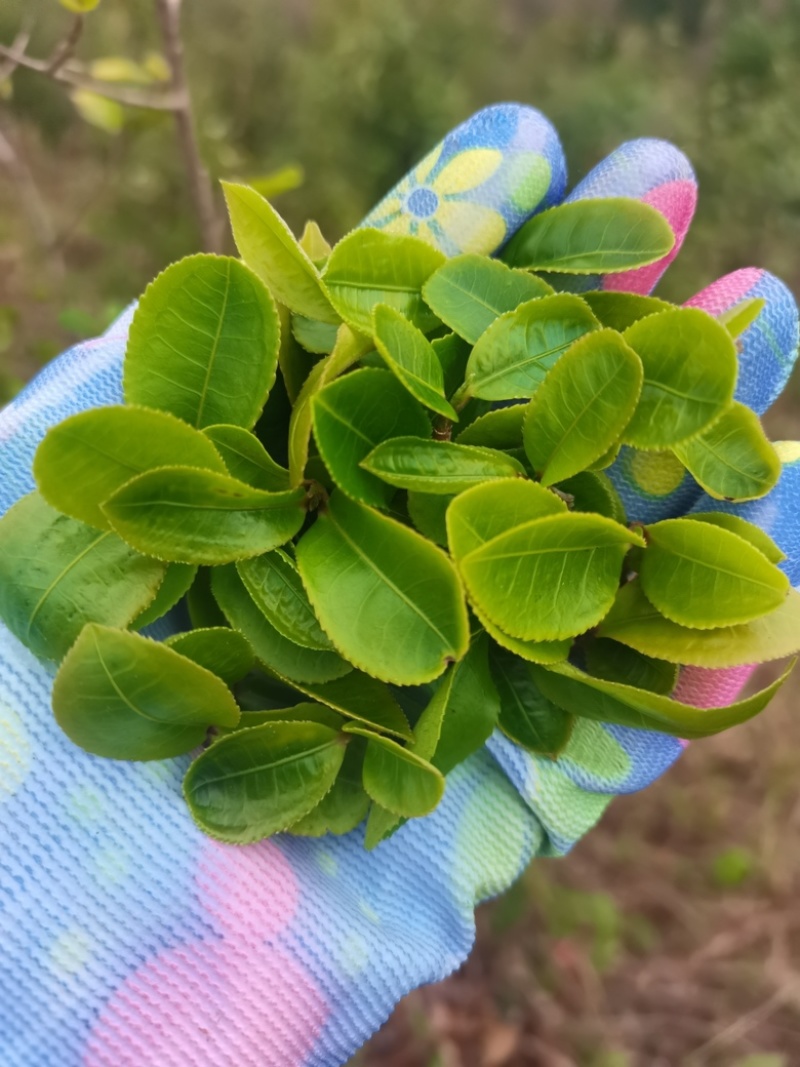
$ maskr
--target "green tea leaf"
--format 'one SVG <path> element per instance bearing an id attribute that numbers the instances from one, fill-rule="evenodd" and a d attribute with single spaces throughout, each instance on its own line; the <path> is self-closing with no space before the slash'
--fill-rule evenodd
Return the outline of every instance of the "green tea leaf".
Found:
<path id="1" fill-rule="evenodd" d="M 245 262 L 264 282 L 279 302 L 297 313 L 327 322 L 337 322 L 337 317 L 332 308 L 316 268 L 294 237 L 287 225 L 270 204 L 254 190 L 244 185 L 222 182 L 236 244 Z"/>
<path id="2" fill-rule="evenodd" d="M 559 496 L 536 483 L 520 479 L 482 483 L 458 496 L 449 507 L 446 516 L 449 546 L 453 559 L 458 560 L 477 549 L 500 534 L 529 521 L 551 515 L 567 513 L 567 505 Z"/>
<path id="3" fill-rule="evenodd" d="M 497 536 L 459 560 L 459 569 L 470 595 L 485 614 L 504 631 L 524 640 L 548 641 L 578 635 L 600 622 L 612 605 L 619 583 L 624 556 L 632 544 L 645 544 L 639 535 L 606 518 L 584 514 L 557 514 L 525 523 Z"/>
<path id="4" fill-rule="evenodd" d="M 367 471 L 393 486 L 425 493 L 457 494 L 478 484 L 491 480 L 512 478 L 526 475 L 523 466 L 504 453 L 494 450 L 442 441 L 424 440 L 418 437 L 393 437 L 374 448 L 359 464 Z"/>
<path id="5" fill-rule="evenodd" d="M 529 398 L 535 393 L 547 373 L 567 349 L 580 338 L 600 326 L 581 297 L 569 294 L 560 294 L 534 300 L 522 305 L 515 311 L 502 315 L 478 340 L 468 360 L 464 394 L 490 400 Z M 458 408 L 458 396 L 454 400 Z"/>
<path id="6" fill-rule="evenodd" d="M 280 550 L 273 550 L 254 559 L 238 562 L 237 567 L 239 575 L 253 600 L 270 624 L 286 638 L 294 643 L 313 650 L 328 651 L 333 649 L 333 644 L 321 628 L 309 601 L 295 564 L 286 553 Z"/>
<path id="7" fill-rule="evenodd" d="M 292 331 L 292 313 L 283 305 L 278 306 L 281 335 L 280 345 L 278 353 L 278 363 L 283 383 L 290 401 L 294 403 L 317 360 L 315 356 L 306 351 L 297 341 Z M 334 339 L 337 331 L 337 327 L 331 324 L 328 328 L 333 331 Z"/>
<path id="8" fill-rule="evenodd" d="M 188 592 L 195 580 L 198 569 L 197 565 L 174 563 L 167 566 L 163 579 L 152 601 L 130 624 L 131 629 L 140 630 L 161 618 L 177 604 Z"/>
<path id="9" fill-rule="evenodd" d="M 297 545 L 297 564 L 310 600 L 325 632 L 348 660 L 378 678 L 401 685 L 412 685 L 430 681 L 442 673 L 449 661 L 461 659 L 468 646 L 467 618 L 461 587 L 453 567 L 445 554 L 412 530 L 336 492 L 312 528 L 305 533 Z"/>
<path id="10" fill-rule="evenodd" d="M 209 748 L 191 765 L 184 780 L 184 794 L 194 820 L 205 833 L 220 840 L 240 844 L 253 843 L 286 829 L 314 808 L 330 789 L 342 764 L 346 747 L 338 733 L 318 723 L 295 722 L 291 723 L 269 723 L 223 737 Z"/>
<path id="11" fill-rule="evenodd" d="M 405 740 L 411 740 L 413 736 L 406 717 L 389 687 L 376 679 L 358 670 L 351 670 L 346 676 L 323 683 L 300 682 L 292 680 L 290 684 L 304 694 L 327 705 L 348 719 L 352 719 L 372 730 L 392 734 Z"/>
<path id="12" fill-rule="evenodd" d="M 488 739 L 496 726 L 500 709 L 500 700 L 489 669 L 489 641 L 484 633 L 473 636 L 468 653 L 459 663 L 453 665 L 443 679 L 431 702 L 438 701 L 442 706 L 438 738 L 432 752 L 424 743 L 424 738 L 416 737 L 415 750 L 424 758 L 430 759 L 442 773 L 446 774 L 480 748 Z M 421 717 L 414 734 L 419 734 L 424 723 Z M 434 708 L 434 714 L 438 713 L 439 708 Z"/>
<path id="13" fill-rule="evenodd" d="M 651 206 L 631 198 L 585 199 L 559 205 L 538 214 L 524 223 L 504 248 L 502 255 L 504 261 L 512 266 L 533 270 L 579 274 L 604 274 L 626 271 L 653 263 L 665 257 L 673 248 L 675 241 L 674 233 L 663 215 Z"/>
<path id="14" fill-rule="evenodd" d="M 724 668 L 775 660 L 800 652 L 800 593 L 791 589 L 787 597 L 775 611 L 747 623 L 710 630 L 701 630 L 684 627 L 665 618 L 646 598 L 638 580 L 629 583 L 620 589 L 613 607 L 598 629 L 598 636 L 609 637 L 645 654 L 674 663 L 711 668 Z"/>
<path id="15" fill-rule="evenodd" d="M 445 398 L 443 370 L 435 351 L 423 333 L 392 307 L 380 304 L 376 308 L 374 314 L 374 332 L 376 347 L 388 367 L 411 394 L 423 405 L 450 420 L 457 421 L 459 416 Z"/>
<path id="16" fill-rule="evenodd" d="M 488 618 L 476 604 L 472 603 L 471 607 L 476 617 L 486 632 L 498 645 L 525 660 L 544 665 L 560 662 L 568 658 L 573 643 L 571 638 L 555 641 L 525 641 L 505 633 Z"/>
<path id="17" fill-rule="evenodd" d="M 388 811 L 408 818 L 423 816 L 434 810 L 443 796 L 445 783 L 443 775 L 427 761 L 388 738 L 376 735 L 357 726 L 347 725 L 344 731 L 368 738 L 363 767 L 363 785 L 370 797 Z"/>
<path id="18" fill-rule="evenodd" d="M 465 375 L 467 362 L 471 351 L 471 346 L 456 334 L 451 333 L 442 337 L 434 339 L 431 344 L 443 370 L 445 395 L 449 397 L 463 384 Z"/>
<path id="19" fill-rule="evenodd" d="M 365 740 L 353 736 L 347 746 L 343 763 L 333 787 L 323 799 L 315 810 L 324 821 L 328 831 L 338 835 L 349 833 L 365 819 L 370 805 L 370 798 L 362 786 L 363 766 L 366 744 Z"/>
<path id="20" fill-rule="evenodd" d="M 671 621 L 693 628 L 708 629 L 745 623 L 779 608 L 789 589 L 789 579 L 756 548 L 735 533 L 687 518 L 662 521 L 646 527 L 647 550 L 643 554 L 639 569 L 642 590 L 654 606 Z"/>
<path id="21" fill-rule="evenodd" d="M 524 448 L 543 486 L 551 485 L 579 473 L 615 445 L 634 412 L 641 392 L 643 377 L 642 365 L 637 355 L 614 330 L 604 329 L 592 333 L 573 344 L 548 373 L 528 406 L 524 424 Z"/>
<path id="22" fill-rule="evenodd" d="M 309 452 L 309 442 L 312 426 L 312 401 L 317 392 L 359 360 L 372 346 L 371 339 L 363 335 L 355 334 L 347 326 L 341 326 L 338 331 L 336 344 L 331 354 L 316 365 L 309 375 L 292 409 L 289 427 L 289 443 L 288 448 L 290 479 L 293 486 L 299 485 L 303 480 Z"/>
<path id="23" fill-rule="evenodd" d="M 573 716 L 544 697 L 537 686 L 529 664 L 498 646 L 494 646 L 490 656 L 491 670 L 500 700 L 499 727 L 506 736 L 527 750 L 538 754 L 556 757 L 566 746 L 570 738 L 574 723 Z"/>
<path id="24" fill-rule="evenodd" d="M 334 247 L 322 276 L 331 300 L 343 320 L 353 328 L 366 333 L 372 333 L 374 308 L 379 304 L 389 304 L 425 332 L 436 324 L 436 319 L 422 299 L 422 287 L 432 273 L 445 263 L 444 255 L 422 240 L 414 237 L 390 235 L 378 230 L 361 228 L 350 233 Z"/>
<path id="25" fill-rule="evenodd" d="M 375 446 L 389 438 L 409 434 L 414 440 L 431 435 L 430 422 L 424 410 L 389 371 L 366 368 L 357 370 L 331 383 L 315 395 L 312 402 L 314 436 L 321 455 L 334 480 L 344 492 L 363 503 L 386 507 L 394 494 L 394 490 L 378 477 L 361 466 L 361 462 Z"/>
<path id="26" fill-rule="evenodd" d="M 487 412 L 479 417 L 457 435 L 457 443 L 465 445 L 474 445 L 498 449 L 522 448 L 523 440 L 523 423 L 527 408 L 527 404 L 519 403 Z"/>
<path id="27" fill-rule="evenodd" d="M 293 314 L 291 318 L 291 332 L 300 346 L 310 353 L 327 355 L 332 351 L 336 341 L 338 327 L 334 324 L 313 319 L 301 315 Z"/>
<path id="28" fill-rule="evenodd" d="M 186 602 L 187 610 L 193 627 L 204 628 L 222 626 L 228 624 L 225 616 L 214 598 L 211 589 L 212 568 L 198 567 L 196 577 L 187 595 Z M 171 566 L 184 566 L 179 564 Z"/>
<path id="29" fill-rule="evenodd" d="M 613 464 L 618 457 L 621 450 L 621 443 L 616 443 L 605 453 L 597 460 L 586 469 L 592 472 L 600 472 L 605 470 Z"/>
<path id="30" fill-rule="evenodd" d="M 64 513 L 100 529 L 110 529 L 109 524 L 100 507 L 113 493 L 133 477 L 146 471 L 175 463 L 225 473 L 225 465 L 213 444 L 200 432 L 169 413 L 132 406 L 115 405 L 87 410 L 68 418 L 50 429 L 39 446 L 34 458 L 33 471 L 41 494 L 50 505 Z"/>
<path id="31" fill-rule="evenodd" d="M 736 382 L 738 361 L 734 342 L 724 327 L 704 311 L 692 308 L 676 308 L 640 319 L 625 331 L 625 341 L 638 353 L 644 368 L 644 381 L 639 405 L 625 433 L 625 443 L 648 449 L 672 447 L 700 432 L 720 416 L 731 403 Z"/>
<path id="32" fill-rule="evenodd" d="M 608 681 L 616 682 L 668 696 L 673 691 L 678 679 L 679 668 L 674 664 L 641 654 L 624 645 L 606 638 L 596 638 L 585 647 L 586 666 L 588 673 L 595 677 Z"/>
<path id="33" fill-rule="evenodd" d="M 736 515 L 725 512 L 691 512 L 687 517 L 695 521 L 705 522 L 722 528 L 737 534 L 761 552 L 771 562 L 777 564 L 783 562 L 787 557 L 771 538 L 759 527 Z"/>
<path id="34" fill-rule="evenodd" d="M 96 622 L 125 628 L 152 602 L 165 575 L 165 564 L 140 555 L 111 532 L 99 530 L 57 513 L 36 492 L 23 497 L 0 520 L 0 616 L 10 631 L 39 658 L 45 660 L 61 660 L 87 623 Z"/>
<path id="35" fill-rule="evenodd" d="M 252 649 L 244 637 L 238 632 L 227 627 L 215 627 L 213 628 L 199 628 L 167 638 L 164 644 L 214 674 L 230 686 L 246 676 L 255 664 L 255 657 Z"/>
<path id="36" fill-rule="evenodd" d="M 656 297 L 610 290 L 583 292 L 582 297 L 589 306 L 596 317 L 603 326 L 622 332 L 635 322 L 653 313 L 669 310 L 675 306 Z"/>
<path id="37" fill-rule="evenodd" d="M 531 667 L 539 688 L 550 700 L 573 714 L 592 719 L 638 728 L 656 730 L 686 739 L 708 737 L 746 721 L 762 711 L 787 679 L 794 664 L 772 685 L 748 698 L 722 707 L 703 708 L 686 704 L 669 697 L 630 686 L 591 677 L 566 662 L 550 668 Z"/>
<path id="38" fill-rule="evenodd" d="M 292 684 L 325 682 L 348 673 L 353 668 L 335 652 L 315 650 L 295 643 L 284 636 L 265 617 L 251 596 L 234 566 L 214 568 L 212 579 L 213 594 L 229 623 L 247 639 L 258 659 L 268 667 L 291 680 Z"/>
<path id="39" fill-rule="evenodd" d="M 437 316 L 459 335 L 473 344 L 500 315 L 514 310 L 521 304 L 536 298 L 552 294 L 553 290 L 547 283 L 525 271 L 512 269 L 500 261 L 471 253 L 451 258 L 428 279 L 423 290 L 424 299 Z"/>
<path id="40" fill-rule="evenodd" d="M 167 561 L 216 565 L 257 555 L 284 544 L 301 528 L 305 515 L 305 491 L 300 489 L 277 493 L 264 492 L 225 475 L 183 467 L 166 467 L 137 476 L 121 488 L 102 507 L 117 534 L 138 550 Z"/>
<path id="41" fill-rule="evenodd" d="M 203 431 L 210 439 L 223 460 L 228 472 L 235 478 L 257 489 L 277 492 L 289 489 L 289 471 L 274 462 L 256 436 L 241 427 L 232 425 L 216 425 L 207 427 Z"/>
<path id="42" fill-rule="evenodd" d="M 762 298 L 752 298 L 743 300 L 718 316 L 718 321 L 724 325 L 733 338 L 741 336 L 758 317 L 766 305 L 766 301 Z"/>
<path id="43" fill-rule="evenodd" d="M 707 493 L 715 498 L 741 501 L 762 497 L 772 489 L 779 479 L 782 469 L 780 460 L 773 446 L 765 435 L 758 416 L 743 404 L 735 402 L 711 426 L 696 436 L 674 447 L 675 455 Z"/>
<path id="44" fill-rule="evenodd" d="M 256 422 L 275 378 L 280 335 L 277 309 L 268 291 L 249 269 L 234 258 L 200 254 L 179 261 L 166 269 L 148 287 L 138 305 L 131 326 L 124 364 L 125 402 L 168 411 L 197 428 L 228 422 L 250 428 Z"/>
<path id="45" fill-rule="evenodd" d="M 318 266 L 326 261 L 332 251 L 332 247 L 323 234 L 317 222 L 311 219 L 306 221 L 299 243 L 314 264 Z"/>
<path id="46" fill-rule="evenodd" d="M 407 504 L 409 515 L 414 525 L 426 538 L 447 549 L 446 511 L 454 496 L 450 495 L 423 493 L 413 491 L 408 493 Z"/>
<path id="47" fill-rule="evenodd" d="M 572 511 L 600 514 L 624 525 L 627 521 L 624 506 L 620 496 L 610 479 L 600 471 L 585 470 L 558 484 L 558 489 L 573 498 Z"/>
<path id="48" fill-rule="evenodd" d="M 240 713 L 227 687 L 219 678 L 165 645 L 131 633 L 93 624 L 86 626 L 64 660 L 54 680 L 52 703 L 57 722 L 74 743 L 94 754 L 114 759 L 135 760 L 166 759 L 186 752 L 202 743 L 210 725 L 234 726 Z"/>
<path id="49" fill-rule="evenodd" d="M 294 722 L 298 721 L 320 723 L 338 732 L 342 727 L 346 720 L 328 706 L 314 702 L 302 702 L 288 707 L 257 711 L 248 711 L 241 714 L 239 723 L 234 729 L 243 729 L 274 722 Z"/>

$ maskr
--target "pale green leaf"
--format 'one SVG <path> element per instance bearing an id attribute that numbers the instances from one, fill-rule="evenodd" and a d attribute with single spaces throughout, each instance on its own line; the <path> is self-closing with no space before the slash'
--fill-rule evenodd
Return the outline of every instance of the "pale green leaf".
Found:
<path id="1" fill-rule="evenodd" d="M 598 629 L 598 636 L 609 637 L 645 654 L 674 663 L 711 668 L 726 668 L 780 659 L 800 652 L 800 593 L 792 589 L 777 610 L 747 623 L 709 630 L 690 629 L 668 620 L 651 604 L 642 591 L 638 580 L 622 587 L 611 610 Z"/>
<path id="2" fill-rule="evenodd" d="M 536 483 L 520 479 L 482 483 L 458 496 L 447 510 L 446 521 L 450 551 L 454 559 L 460 559 L 511 528 L 545 516 L 566 513 L 567 505 L 558 495 Z"/>
<path id="3" fill-rule="evenodd" d="M 569 294 L 560 294 L 531 301 L 497 319 L 478 340 L 468 360 L 463 395 L 492 400 L 529 398 L 535 393 L 547 373 L 572 343 L 600 326 L 588 306 L 580 297 Z M 459 407 L 457 396 L 454 401 Z"/>
<path id="4" fill-rule="evenodd" d="M 101 531 L 55 512 L 36 492 L 22 498 L 0 520 L 0 617 L 11 632 L 41 660 L 61 660 L 87 623 L 94 622 L 121 627 L 129 625 L 153 600 L 165 575 L 165 564 L 138 554 L 111 532 Z"/>
<path id="5" fill-rule="evenodd" d="M 487 412 L 475 419 L 472 423 L 459 433 L 456 439 L 457 443 L 481 446 L 498 449 L 520 448 L 523 444 L 523 423 L 527 408 L 527 404 L 519 403 Z"/>
<path id="6" fill-rule="evenodd" d="M 736 382 L 738 364 L 735 344 L 725 328 L 704 311 L 692 308 L 675 308 L 640 319 L 624 332 L 625 341 L 638 353 L 644 368 L 644 381 L 639 405 L 625 433 L 625 442 L 640 448 L 655 449 L 671 447 L 698 433 L 720 416 L 731 403 Z"/>
<path id="7" fill-rule="evenodd" d="M 240 714 L 229 690 L 219 678 L 167 646 L 132 633 L 92 624 L 86 626 L 65 658 L 55 678 L 52 699 L 56 721 L 75 744 L 96 755 L 123 760 L 145 760 L 164 759 L 184 753 L 202 743 L 210 725 L 234 726 Z"/>
<path id="8" fill-rule="evenodd" d="M 512 269 L 500 261 L 471 253 L 451 258 L 429 278 L 424 287 L 423 294 L 425 301 L 438 317 L 463 338 L 473 344 L 500 315 L 514 310 L 521 304 L 536 298 L 552 294 L 553 290 L 547 283 L 525 271 Z"/>
<path id="9" fill-rule="evenodd" d="M 124 365 L 124 389 L 126 402 L 166 410 L 199 428 L 220 423 L 232 423 L 249 428 L 256 422 L 275 378 L 280 337 L 277 309 L 270 295 L 254 273 L 234 258 L 201 254 L 189 257 L 170 266 L 151 283 L 138 304 L 130 330 Z"/>
<path id="10" fill-rule="evenodd" d="M 289 489 L 289 472 L 274 461 L 254 434 L 238 426 L 232 425 L 213 425 L 205 428 L 203 432 L 211 441 L 222 458 L 229 473 L 234 477 L 258 489 L 277 492 Z"/>
<path id="11" fill-rule="evenodd" d="M 118 489 L 136 475 L 155 468 L 179 463 L 183 465 L 225 473 L 225 464 L 211 441 L 200 432 L 169 413 L 132 406 L 116 405 L 91 409 L 70 417 L 51 428 L 41 442 L 34 458 L 33 472 L 42 495 L 49 504 L 68 515 L 101 529 L 109 529 L 109 523 L 100 506 Z"/>
<path id="12" fill-rule="evenodd" d="M 653 207 L 631 198 L 584 199 L 562 204 L 540 213 L 524 223 L 503 250 L 502 259 L 513 267 L 579 274 L 604 274 L 626 271 L 653 263 L 665 257 L 673 248 L 675 241 L 674 233 L 664 216 Z"/>
<path id="13" fill-rule="evenodd" d="M 244 185 L 222 182 L 236 245 L 245 262 L 261 279 L 279 302 L 298 314 L 328 322 L 336 322 L 337 318 L 315 266 L 296 240 L 285 222 L 270 204 L 255 190 Z"/>
<path id="14" fill-rule="evenodd" d="M 392 307 L 381 304 L 376 307 L 374 314 L 374 334 L 376 346 L 386 365 L 412 395 L 426 407 L 452 421 L 458 421 L 458 415 L 444 397 L 444 378 L 442 366 L 434 349 L 423 333 Z"/>
<path id="15" fill-rule="evenodd" d="M 361 462 L 361 466 L 367 471 L 393 486 L 424 493 L 457 494 L 486 481 L 526 476 L 521 464 L 506 454 L 495 450 L 441 441 L 402 436 L 392 438 L 375 447 Z"/>
<path id="16" fill-rule="evenodd" d="M 738 338 L 754 323 L 766 305 L 765 298 L 751 298 L 743 300 L 718 316 L 719 321 L 724 325 L 733 338 Z"/>
<path id="17" fill-rule="evenodd" d="M 601 324 L 606 327 L 622 332 L 635 322 L 653 313 L 670 310 L 674 305 L 655 297 L 611 290 L 588 291 L 581 294 Z"/>
<path id="18" fill-rule="evenodd" d="M 756 548 L 737 534 L 723 528 L 687 518 L 660 521 L 645 528 L 647 547 L 640 562 L 639 571 L 642 590 L 654 606 L 671 621 L 696 629 L 708 629 L 745 623 L 773 611 L 783 603 L 789 589 L 789 579 Z"/>
<path id="19" fill-rule="evenodd" d="M 423 816 L 434 810 L 443 796 L 445 783 L 443 775 L 427 761 L 388 738 L 380 736 L 353 725 L 345 725 L 344 730 L 367 738 L 367 746 L 363 767 L 363 785 L 370 797 L 388 811 L 408 818 Z"/>
<path id="20" fill-rule="evenodd" d="M 137 550 L 166 561 L 215 565 L 255 556 L 284 544 L 301 528 L 305 517 L 305 492 L 302 488 L 276 494 L 256 489 L 225 475 L 183 467 L 166 467 L 140 475 L 124 485 L 102 507 L 115 531 Z"/>
<path id="21" fill-rule="evenodd" d="M 632 416 L 641 392 L 643 376 L 641 361 L 615 330 L 604 329 L 589 334 L 571 346 L 548 373 L 529 404 L 524 423 L 524 448 L 541 483 L 547 487 L 581 472 L 614 446 Z"/>
<path id="22" fill-rule="evenodd" d="M 697 521 L 705 522 L 729 530 L 743 538 L 760 551 L 772 563 L 780 563 L 786 559 L 786 555 L 769 536 L 759 527 L 736 515 L 726 512 L 691 512 L 687 517 Z"/>
<path id="23" fill-rule="evenodd" d="M 710 427 L 674 448 L 675 455 L 707 493 L 715 498 L 741 501 L 759 498 L 767 494 L 777 483 L 782 469 L 779 457 L 765 434 L 758 416 L 743 404 L 735 402 Z"/>
<path id="24" fill-rule="evenodd" d="M 568 658 L 573 643 L 571 638 L 555 641 L 526 641 L 507 634 L 492 622 L 480 609 L 476 604 L 472 602 L 471 607 L 476 617 L 486 632 L 498 645 L 525 660 L 544 665 L 560 662 Z"/>
<path id="25" fill-rule="evenodd" d="M 246 639 L 237 631 L 224 626 L 211 628 L 199 628 L 167 638 L 164 644 L 214 674 L 230 686 L 246 676 L 255 664 L 254 653 Z"/>
<path id="26" fill-rule="evenodd" d="M 461 659 L 468 646 L 466 607 L 456 573 L 445 554 L 414 531 L 335 492 L 313 527 L 302 536 L 297 546 L 297 565 L 318 619 L 341 653 L 351 662 L 379 678 L 402 685 L 421 684 L 440 676 L 449 661 Z"/>
<path id="27" fill-rule="evenodd" d="M 378 230 L 362 228 L 352 232 L 335 246 L 328 260 L 323 276 L 331 301 L 343 320 L 356 330 L 372 333 L 374 308 L 379 304 L 388 304 L 425 331 L 435 325 L 436 319 L 422 299 L 422 287 L 433 272 L 445 262 L 444 255 L 425 242 L 415 237 L 390 235 Z"/>
<path id="28" fill-rule="evenodd" d="M 581 634 L 599 622 L 612 606 L 620 578 L 624 556 L 632 544 L 645 544 L 639 535 L 606 518 L 585 514 L 557 514 L 534 520 L 500 534 L 459 560 L 459 569 L 471 597 L 492 622 L 504 631 L 524 640 L 551 641 Z"/>
<path id="29" fill-rule="evenodd" d="M 332 786 L 344 759 L 345 743 L 338 733 L 319 723 L 265 723 L 224 737 L 208 749 L 192 764 L 184 780 L 184 794 L 194 820 L 204 832 L 223 841 L 239 844 L 253 843 L 287 829 L 315 807 Z"/>

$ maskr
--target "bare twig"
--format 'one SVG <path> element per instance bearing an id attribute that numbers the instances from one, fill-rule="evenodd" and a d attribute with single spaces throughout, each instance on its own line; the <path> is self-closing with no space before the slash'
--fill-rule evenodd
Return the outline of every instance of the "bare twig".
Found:
<path id="1" fill-rule="evenodd" d="M 155 92 L 115 86 L 90 77 L 77 70 L 70 64 L 51 72 L 48 68 L 50 60 L 37 60 L 25 54 L 24 50 L 18 50 L 0 44 L 0 56 L 8 60 L 10 65 L 10 73 L 18 66 L 44 74 L 59 82 L 90 91 L 128 106 L 159 111 L 174 112 L 184 107 L 185 101 L 181 95 L 171 91 L 161 91 Z"/>
<path id="2" fill-rule="evenodd" d="M 51 76 L 57 73 L 72 57 L 83 32 L 84 26 L 84 15 L 77 14 L 68 33 L 55 47 L 48 61 L 47 72 Z"/>
<path id="3" fill-rule="evenodd" d="M 180 34 L 180 19 L 182 0 L 155 0 L 167 59 L 170 67 L 172 92 L 179 102 L 173 109 L 192 198 L 199 223 L 203 245 L 209 251 L 218 251 L 221 244 L 221 230 L 210 179 L 202 160 L 197 141 L 189 93 L 184 70 L 182 40 Z"/>

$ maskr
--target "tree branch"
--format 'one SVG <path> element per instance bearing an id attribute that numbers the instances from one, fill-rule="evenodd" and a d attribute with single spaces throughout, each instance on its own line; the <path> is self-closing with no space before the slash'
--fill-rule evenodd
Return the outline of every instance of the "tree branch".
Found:
<path id="1" fill-rule="evenodd" d="M 194 125 L 190 96 L 186 79 L 183 58 L 183 47 L 180 32 L 180 20 L 182 0 L 155 0 L 156 10 L 160 25 L 167 59 L 170 67 L 172 92 L 179 102 L 173 110 L 191 194 L 198 220 L 203 244 L 206 250 L 215 252 L 220 250 L 222 237 L 219 217 L 216 208 L 211 181 L 201 158 Z"/>
<path id="2" fill-rule="evenodd" d="M 52 76 L 56 74 L 72 57 L 83 32 L 84 26 L 84 15 L 77 14 L 68 33 L 55 47 L 47 63 L 46 73 Z"/>

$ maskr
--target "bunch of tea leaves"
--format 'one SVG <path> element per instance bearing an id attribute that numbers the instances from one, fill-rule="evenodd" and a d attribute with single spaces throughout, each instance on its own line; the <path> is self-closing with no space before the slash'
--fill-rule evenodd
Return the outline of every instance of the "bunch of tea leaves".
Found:
<path id="1" fill-rule="evenodd" d="M 630 199 L 584 201 L 550 209 L 526 223 L 498 260 L 471 254 L 449 259 L 416 238 L 357 229 L 331 250 L 313 222 L 298 242 L 268 202 L 247 186 L 224 187 L 241 259 L 196 254 L 166 269 L 145 292 L 134 317 L 124 363 L 124 404 L 85 411 L 50 429 L 34 458 L 37 491 L 24 498 L 0 521 L 0 617 L 39 658 L 59 663 L 53 693 L 55 718 L 71 739 L 91 753 L 113 759 L 157 761 L 200 749 L 185 775 L 185 797 L 200 828 L 225 842 L 252 842 L 283 830 L 312 835 L 349 832 L 367 816 L 366 844 L 375 845 L 405 820 L 432 812 L 443 795 L 446 774 L 484 743 L 495 727 L 530 751 L 558 759 L 577 715 L 697 738 L 757 715 L 783 681 L 730 706 L 701 710 L 672 697 L 680 664 L 725 667 L 787 656 L 800 648 L 800 598 L 779 568 L 781 551 L 761 530 L 732 515 L 712 512 L 643 525 L 629 515 L 605 472 L 622 446 L 672 452 L 712 497 L 745 501 L 768 493 L 780 474 L 780 462 L 754 414 L 733 400 L 737 374 L 736 336 L 760 313 L 762 302 L 748 300 L 723 320 L 654 299 L 614 292 L 571 293 L 577 275 L 629 270 L 659 260 L 672 248 L 673 234 L 657 211 Z M 160 643 L 141 632 L 166 616 L 172 636 Z"/>

